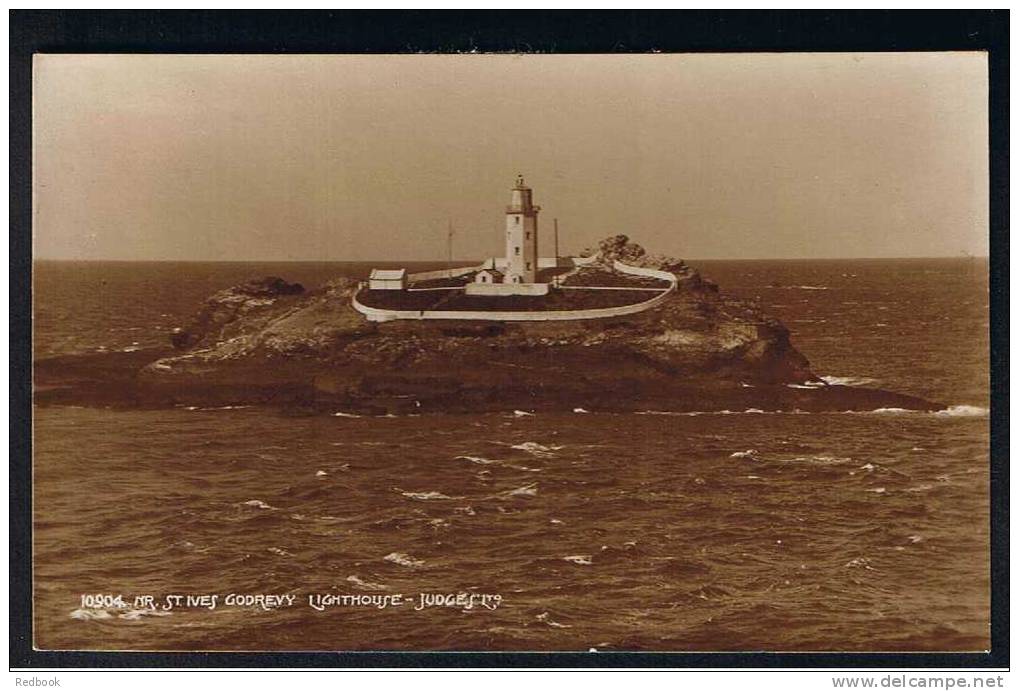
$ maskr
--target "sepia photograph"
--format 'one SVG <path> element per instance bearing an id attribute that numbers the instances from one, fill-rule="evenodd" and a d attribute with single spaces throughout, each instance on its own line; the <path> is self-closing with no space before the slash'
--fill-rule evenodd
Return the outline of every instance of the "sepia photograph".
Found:
<path id="1" fill-rule="evenodd" d="M 804 52 L 611 54 L 277 54 L 37 53 L 32 60 L 32 270 L 31 645 L 36 651 L 189 652 L 695 652 L 976 653 L 991 650 L 991 541 L 988 58 L 982 51 Z"/>

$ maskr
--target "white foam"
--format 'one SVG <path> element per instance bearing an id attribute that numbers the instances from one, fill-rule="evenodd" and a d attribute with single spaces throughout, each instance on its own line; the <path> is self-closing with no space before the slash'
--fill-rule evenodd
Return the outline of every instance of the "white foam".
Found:
<path id="1" fill-rule="evenodd" d="M 862 386 L 873 383 L 877 380 L 869 377 L 837 376 L 822 376 L 821 379 L 829 385 L 850 386 Z"/>
<path id="2" fill-rule="evenodd" d="M 363 580 L 355 575 L 351 575 L 346 578 L 347 582 L 351 583 L 360 588 L 366 590 L 374 591 L 387 590 L 388 586 Z"/>
<path id="3" fill-rule="evenodd" d="M 248 506 L 254 507 L 265 510 L 278 510 L 277 507 L 272 506 L 260 500 L 254 499 L 243 502 L 243 505 Z"/>
<path id="4" fill-rule="evenodd" d="M 459 460 L 465 460 L 472 463 L 484 465 L 502 463 L 498 460 L 483 458 L 485 457 L 475 456 L 462 455 L 454 457 Z"/>
<path id="5" fill-rule="evenodd" d="M 572 626 L 559 623 L 551 619 L 547 611 L 535 616 L 536 620 L 544 623 L 553 628 L 572 628 Z"/>
<path id="6" fill-rule="evenodd" d="M 547 446 L 534 442 L 525 442 L 520 444 L 512 445 L 511 448 L 524 451 L 536 456 L 549 456 L 555 451 L 560 450 L 563 446 Z"/>
<path id="7" fill-rule="evenodd" d="M 738 451 L 730 454 L 730 458 L 747 458 L 756 459 L 756 455 L 758 451 L 754 449 L 749 449 L 745 451 Z"/>
<path id="8" fill-rule="evenodd" d="M 592 555 L 570 555 L 563 557 L 563 560 L 580 565 L 592 565 Z"/>
<path id="9" fill-rule="evenodd" d="M 498 496 L 505 497 L 528 496 L 536 496 L 538 492 L 537 483 L 532 483 L 502 493 Z"/>
<path id="10" fill-rule="evenodd" d="M 968 405 L 958 405 L 933 413 L 937 416 L 942 417 L 986 417 L 989 413 L 989 409 L 981 407 Z"/>
<path id="11" fill-rule="evenodd" d="M 171 616 L 172 612 L 148 608 L 133 608 L 122 612 L 117 616 L 121 619 L 130 620 L 137 620 L 144 616 L 156 616 L 158 617 Z"/>
<path id="12" fill-rule="evenodd" d="M 577 407 L 573 409 L 573 413 L 584 414 L 589 413 L 589 411 L 581 407 Z"/>
<path id="13" fill-rule="evenodd" d="M 268 552 L 281 556 L 288 557 L 294 556 L 292 553 L 284 549 L 276 547 L 266 548 Z"/>
<path id="14" fill-rule="evenodd" d="M 328 475 L 329 474 L 325 471 L 323 470 L 319 470 L 315 473 L 316 477 L 324 477 Z"/>
<path id="15" fill-rule="evenodd" d="M 73 611 L 68 615 L 72 618 L 82 620 L 108 619 L 113 617 L 111 613 L 105 610 L 97 609 L 84 609 L 80 608 Z"/>
<path id="16" fill-rule="evenodd" d="M 383 561 L 388 561 L 403 566 L 415 568 L 424 565 L 424 561 L 412 557 L 407 554 L 398 552 L 394 552 L 383 557 Z"/>
<path id="17" fill-rule="evenodd" d="M 425 501 L 432 500 L 446 500 L 453 498 L 438 491 L 416 492 L 411 492 L 401 491 L 402 495 L 413 499 Z"/>
<path id="18" fill-rule="evenodd" d="M 514 410 L 512 414 L 516 417 L 534 416 L 534 413 L 520 410 Z"/>

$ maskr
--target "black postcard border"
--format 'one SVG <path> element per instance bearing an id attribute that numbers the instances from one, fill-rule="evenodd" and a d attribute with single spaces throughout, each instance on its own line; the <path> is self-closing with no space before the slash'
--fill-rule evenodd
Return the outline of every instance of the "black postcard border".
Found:
<path id="1" fill-rule="evenodd" d="M 10 669 L 139 668 L 572 668 L 906 668 L 1007 668 L 1009 664 L 1009 447 L 1008 432 L 1009 226 L 1009 14 L 1007 10 L 893 11 L 184 11 L 10 10 L 10 322 L 10 504 Z M 385 652 L 149 653 L 38 651 L 32 649 L 31 536 L 31 272 L 32 268 L 31 109 L 32 56 L 36 53 L 446 53 L 491 52 L 553 53 L 938 51 L 948 50 L 987 51 L 989 64 L 991 387 L 991 651 L 986 653 L 550 652 Z"/>

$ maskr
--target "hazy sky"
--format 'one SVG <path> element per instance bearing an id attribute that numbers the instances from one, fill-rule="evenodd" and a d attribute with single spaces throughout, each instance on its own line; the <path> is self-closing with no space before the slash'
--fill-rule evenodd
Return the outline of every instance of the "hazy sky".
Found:
<path id="1" fill-rule="evenodd" d="M 552 218 L 559 218 L 562 253 L 575 252 L 610 234 L 626 233 L 652 251 L 692 258 L 951 256 L 988 253 L 987 64 L 983 53 L 864 54 L 329 56 L 37 56 L 35 64 L 35 245 L 38 258 L 256 260 L 424 260 L 445 258 L 447 223 L 455 224 L 455 257 L 478 258 L 501 253 L 505 203 L 517 172 L 534 188 L 544 255 L 551 254 Z"/>

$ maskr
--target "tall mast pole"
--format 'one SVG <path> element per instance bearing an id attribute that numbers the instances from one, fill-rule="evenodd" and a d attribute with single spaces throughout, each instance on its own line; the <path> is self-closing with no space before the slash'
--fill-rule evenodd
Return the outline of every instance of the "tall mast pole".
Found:
<path id="1" fill-rule="evenodd" d="M 558 267 L 559 261 L 559 247 L 558 224 L 558 219 L 554 217 L 554 248 L 556 263 L 556 267 Z"/>
<path id="2" fill-rule="evenodd" d="M 452 266 L 453 260 L 453 237 L 454 233 L 453 226 L 451 218 L 448 223 L 447 244 L 447 248 L 448 264 Z"/>

